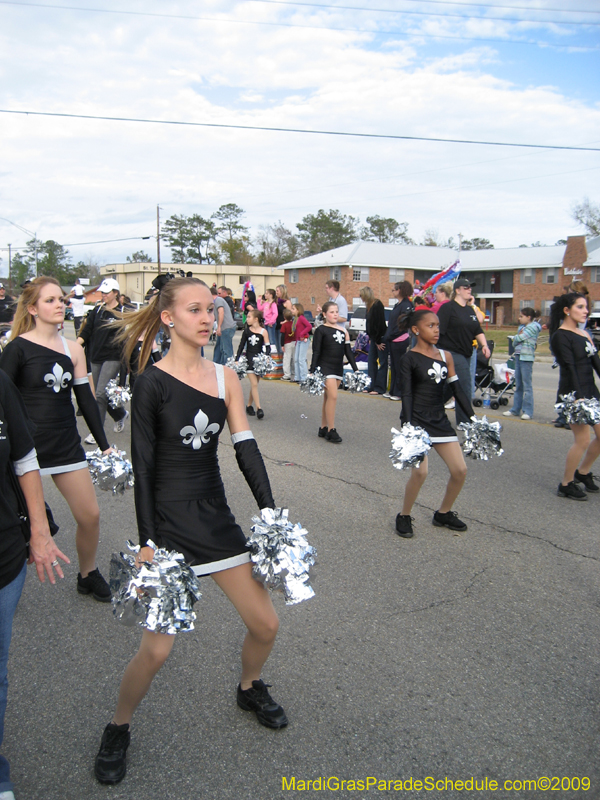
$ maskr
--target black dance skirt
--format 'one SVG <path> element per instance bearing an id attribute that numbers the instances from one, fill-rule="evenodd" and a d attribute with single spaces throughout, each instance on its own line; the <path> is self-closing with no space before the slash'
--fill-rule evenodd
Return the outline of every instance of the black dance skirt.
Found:
<path id="1" fill-rule="evenodd" d="M 192 566 L 196 574 L 202 575 L 227 569 L 249 561 L 250 553 L 246 545 L 246 537 L 236 521 L 224 497 L 197 500 L 161 501 L 156 503 L 155 519 L 156 523 L 155 544 L 170 550 L 175 550 L 183 554 L 186 562 Z"/>

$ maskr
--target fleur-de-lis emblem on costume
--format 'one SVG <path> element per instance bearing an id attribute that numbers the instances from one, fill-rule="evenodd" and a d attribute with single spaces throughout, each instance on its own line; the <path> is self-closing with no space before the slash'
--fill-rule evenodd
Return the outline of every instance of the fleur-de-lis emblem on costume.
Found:
<path id="1" fill-rule="evenodd" d="M 428 371 L 428 375 L 438 384 L 447 376 L 447 367 L 434 362 L 432 366 Z"/>
<path id="2" fill-rule="evenodd" d="M 194 426 L 189 425 L 184 427 L 180 430 L 180 434 L 183 438 L 183 445 L 192 444 L 193 450 L 198 450 L 204 444 L 208 443 L 211 434 L 215 434 L 219 431 L 219 427 L 217 423 L 208 424 L 209 421 L 207 415 L 200 409 L 194 419 Z"/>
<path id="3" fill-rule="evenodd" d="M 260 340 L 262 338 L 255 334 L 252 334 L 249 338 L 249 340 L 250 344 L 254 347 Z"/>
<path id="4" fill-rule="evenodd" d="M 66 389 L 68 385 L 69 380 L 71 380 L 72 376 L 70 372 L 64 372 L 61 366 L 56 362 L 51 373 L 47 373 L 44 377 L 47 387 L 53 389 L 57 394 L 62 389 Z"/>
<path id="5" fill-rule="evenodd" d="M 593 356 L 596 352 L 596 349 L 592 342 L 588 340 L 586 342 L 586 352 L 589 357 Z"/>
<path id="6" fill-rule="evenodd" d="M 338 344 L 342 344 L 345 339 L 345 334 L 338 330 L 333 334 L 333 338 L 337 341 Z"/>

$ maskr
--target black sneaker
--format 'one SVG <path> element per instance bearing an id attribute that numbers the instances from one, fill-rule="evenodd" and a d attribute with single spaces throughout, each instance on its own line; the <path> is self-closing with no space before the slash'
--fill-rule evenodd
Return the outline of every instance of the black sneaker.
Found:
<path id="1" fill-rule="evenodd" d="M 330 442 L 335 443 L 341 443 L 342 439 L 337 432 L 335 428 L 329 430 L 326 435 L 326 439 Z"/>
<path id="2" fill-rule="evenodd" d="M 585 501 L 588 499 L 587 495 L 573 480 L 566 485 L 559 484 L 557 492 L 557 496 L 580 501 Z"/>
<path id="3" fill-rule="evenodd" d="M 92 594 L 93 598 L 100 602 L 111 602 L 111 592 L 109 586 L 97 568 L 90 572 L 86 578 L 82 578 L 80 573 L 78 573 L 77 582 L 77 591 L 83 595 Z"/>
<path id="4" fill-rule="evenodd" d="M 409 515 L 404 515 L 398 514 L 396 518 L 396 531 L 398 535 L 404 538 L 412 538 L 414 534 L 413 530 L 412 525 L 413 518 Z"/>
<path id="5" fill-rule="evenodd" d="M 576 470 L 575 473 L 575 482 L 583 484 L 585 488 L 586 492 L 590 492 L 595 493 L 600 491 L 600 487 L 596 484 L 595 484 L 593 479 L 594 477 L 592 473 L 583 474 Z"/>
<path id="6" fill-rule="evenodd" d="M 320 427 L 318 430 L 318 437 L 323 438 L 327 438 L 328 429 L 327 426 L 323 426 L 325 427 Z"/>
<path id="7" fill-rule="evenodd" d="M 247 416 L 255 416 L 255 411 L 253 407 L 253 406 L 250 405 L 246 407 L 246 410 Z"/>
<path id="8" fill-rule="evenodd" d="M 107 784 L 116 784 L 124 778 L 126 773 L 126 752 L 130 742 L 129 724 L 117 725 L 111 722 L 104 730 L 99 751 L 95 760 L 94 770 L 95 776 L 100 783 Z"/>
<path id="9" fill-rule="evenodd" d="M 264 418 L 264 412 L 262 408 L 258 408 L 256 412 L 256 415 L 259 420 Z"/>
<path id="10" fill-rule="evenodd" d="M 287 717 L 282 707 L 273 700 L 268 691 L 269 685 L 265 684 L 262 680 L 252 681 L 252 688 L 243 691 L 238 684 L 237 693 L 237 703 L 240 708 L 246 711 L 254 711 L 259 722 L 266 727 L 277 729 L 285 726 L 289 723 Z"/>
<path id="11" fill-rule="evenodd" d="M 441 527 L 446 527 L 452 530 L 461 531 L 467 530 L 467 525 L 459 519 L 455 511 L 451 511 L 444 513 L 437 511 L 434 514 L 432 522 L 434 526 Z"/>

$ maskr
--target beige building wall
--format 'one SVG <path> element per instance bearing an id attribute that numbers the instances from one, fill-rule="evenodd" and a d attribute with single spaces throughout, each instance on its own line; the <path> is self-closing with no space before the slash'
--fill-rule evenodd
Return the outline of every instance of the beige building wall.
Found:
<path id="1" fill-rule="evenodd" d="M 174 272 L 179 269 L 183 269 L 187 272 L 192 272 L 193 277 L 201 279 L 209 285 L 225 286 L 232 290 L 234 299 L 240 300 L 245 281 L 250 280 L 253 284 L 258 297 L 263 294 L 267 288 L 274 288 L 284 282 L 283 269 L 257 266 L 248 267 L 232 265 L 198 264 L 182 264 L 161 263 L 161 272 Z M 151 289 L 153 280 L 158 274 L 157 263 L 121 263 L 106 265 L 100 269 L 102 277 L 113 277 L 118 281 L 121 292 L 127 295 L 132 301 L 143 302 L 147 292 Z"/>

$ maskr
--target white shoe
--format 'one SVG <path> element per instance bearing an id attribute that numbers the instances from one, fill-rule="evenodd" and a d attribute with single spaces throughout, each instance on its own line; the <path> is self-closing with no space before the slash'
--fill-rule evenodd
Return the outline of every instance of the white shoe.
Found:
<path id="1" fill-rule="evenodd" d="M 124 431 L 126 421 L 129 416 L 129 412 L 125 409 L 125 414 L 123 418 L 115 422 L 114 427 L 114 433 L 120 433 Z"/>
<path id="2" fill-rule="evenodd" d="M 508 410 L 508 411 L 503 412 L 503 416 L 510 417 L 515 417 L 518 415 L 513 414 L 512 411 Z"/>
<path id="3" fill-rule="evenodd" d="M 389 399 L 390 397 L 390 396 L 389 392 L 385 392 L 382 396 Z"/>
<path id="4" fill-rule="evenodd" d="M 0 800 L 15 800 L 15 798 L 14 794 L 11 790 L 7 790 L 7 791 L 0 792 Z"/>
<path id="5" fill-rule="evenodd" d="M 521 415 L 521 419 L 524 420 L 530 420 L 533 418 L 529 415 L 524 413 L 524 414 Z"/>
<path id="6" fill-rule="evenodd" d="M 392 401 L 400 401 L 401 399 L 401 397 L 392 395 L 388 395 L 388 399 L 389 399 Z"/>
<path id="7" fill-rule="evenodd" d="M 444 406 L 445 409 L 454 409 L 455 407 L 455 400 L 453 397 L 451 400 L 447 402 Z"/>
<path id="8" fill-rule="evenodd" d="M 84 439 L 84 443 L 90 445 L 96 445 L 96 442 L 94 437 L 91 433 Z"/>

